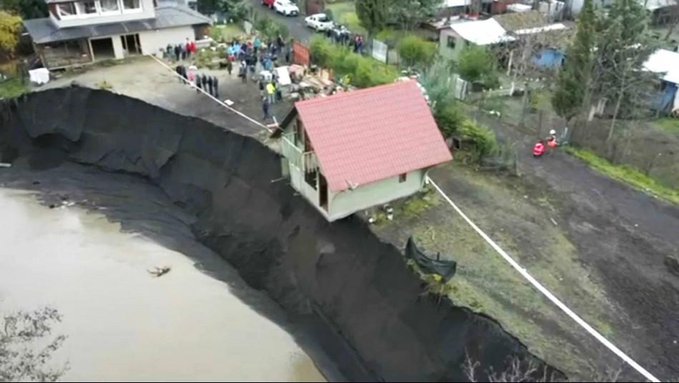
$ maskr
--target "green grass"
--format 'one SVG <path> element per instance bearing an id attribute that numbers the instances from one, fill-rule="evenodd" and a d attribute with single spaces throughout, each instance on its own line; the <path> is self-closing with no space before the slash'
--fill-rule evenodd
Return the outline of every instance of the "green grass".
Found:
<path id="1" fill-rule="evenodd" d="M 659 128 L 669 133 L 674 134 L 679 134 L 679 118 L 666 117 L 658 120 L 655 123 Z"/>
<path id="2" fill-rule="evenodd" d="M 29 90 L 27 86 L 21 82 L 21 78 L 13 78 L 0 83 L 0 99 L 8 99 L 17 97 L 25 93 Z"/>
<path id="3" fill-rule="evenodd" d="M 599 172 L 609 177 L 627 184 L 641 191 L 645 192 L 672 203 L 679 205 L 679 191 L 662 185 L 654 179 L 644 174 L 637 170 L 625 165 L 615 165 L 591 152 L 586 150 L 571 147 L 567 147 L 566 151 L 570 154 L 580 159 Z"/>
<path id="4" fill-rule="evenodd" d="M 351 32 L 359 34 L 367 34 L 367 32 L 361 25 L 355 10 L 355 3 L 352 1 L 340 1 L 331 4 L 327 4 L 326 9 L 330 9 L 335 21 L 340 24 L 345 25 Z"/>

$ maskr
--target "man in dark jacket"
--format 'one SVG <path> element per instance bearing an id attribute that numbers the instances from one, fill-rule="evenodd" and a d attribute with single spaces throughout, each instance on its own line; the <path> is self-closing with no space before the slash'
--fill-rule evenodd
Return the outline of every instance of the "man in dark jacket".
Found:
<path id="1" fill-rule="evenodd" d="M 213 87 L 212 76 L 207 75 L 205 76 L 207 85 L 208 92 L 210 95 L 214 95 L 213 92 Z"/>
<path id="2" fill-rule="evenodd" d="M 214 90 L 214 94 L 215 98 L 219 99 L 219 82 L 217 77 L 213 75 L 212 80 Z"/>
<path id="3" fill-rule="evenodd" d="M 176 72 L 179 77 L 179 82 L 182 83 L 183 81 L 181 77 L 182 77 L 182 67 L 181 65 L 177 65 L 175 69 Z"/>
<path id="4" fill-rule="evenodd" d="M 196 75 L 196 82 L 197 90 L 196 88 L 197 93 L 200 93 L 200 91 L 202 88 L 202 82 L 203 76 L 199 73 L 197 74 Z"/>
<path id="5" fill-rule="evenodd" d="M 201 76 L 202 84 L 202 89 L 205 91 L 207 91 L 208 76 L 207 75 L 203 75 Z"/>

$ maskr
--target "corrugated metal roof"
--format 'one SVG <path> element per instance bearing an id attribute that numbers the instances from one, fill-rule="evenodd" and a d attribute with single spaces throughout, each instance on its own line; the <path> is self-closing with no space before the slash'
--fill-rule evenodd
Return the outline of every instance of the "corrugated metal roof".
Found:
<path id="1" fill-rule="evenodd" d="M 97 24 L 75 27 L 59 28 L 48 18 L 25 20 L 23 24 L 35 43 L 39 44 L 93 37 L 102 37 L 114 35 L 133 33 L 143 31 L 212 23 L 211 19 L 186 7 L 172 4 L 163 4 L 155 9 L 155 18 L 143 20 L 138 20 L 125 22 Z"/>
<path id="2" fill-rule="evenodd" d="M 674 52 L 664 49 L 659 49 L 652 54 L 651 54 L 645 63 L 644 68 L 649 71 L 656 73 L 663 74 L 663 80 L 673 83 L 679 84 L 679 52 Z"/>
<path id="3" fill-rule="evenodd" d="M 464 22 L 451 25 L 451 29 L 467 41 L 480 46 L 488 45 L 515 40 L 514 38 L 508 35 L 506 30 L 495 20 L 491 18 L 485 20 Z"/>
<path id="4" fill-rule="evenodd" d="M 449 161 L 452 157 L 435 122 L 429 107 L 420 89 L 415 81 L 404 82 L 349 92 L 327 97 L 298 102 L 295 106 L 319 161 L 320 167 L 328 182 L 329 189 L 336 192 L 346 190 L 355 185 L 360 186 Z"/>

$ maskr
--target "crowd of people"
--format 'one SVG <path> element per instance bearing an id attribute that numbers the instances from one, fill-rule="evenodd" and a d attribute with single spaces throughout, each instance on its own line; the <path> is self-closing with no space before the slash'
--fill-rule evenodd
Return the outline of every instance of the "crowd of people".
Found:
<path id="1" fill-rule="evenodd" d="M 335 28 L 327 30 L 326 33 L 326 37 L 327 37 L 337 44 L 348 46 L 352 49 L 353 52 L 361 54 L 365 53 L 365 38 L 361 35 L 354 35 L 344 26 L 340 25 Z"/>
<path id="2" fill-rule="evenodd" d="M 226 69 L 230 76 L 237 65 L 237 72 L 243 83 L 247 83 L 249 78 L 258 84 L 262 101 L 262 109 L 265 121 L 271 118 L 271 105 L 281 100 L 282 95 L 276 74 L 275 68 L 284 56 L 285 63 L 290 63 L 292 52 L 292 43 L 287 44 L 280 34 L 275 40 L 264 41 L 258 35 L 244 41 L 235 39 L 223 46 L 217 48 L 223 61 L 219 66 Z M 199 93 L 201 89 L 214 97 L 219 98 L 219 81 L 216 76 L 200 73 L 195 62 L 198 50 L 195 42 L 187 38 L 185 43 L 166 46 L 166 56 L 177 63 L 175 70 L 180 77 L 179 82 L 186 84 L 193 84 Z M 190 64 L 184 64 L 188 60 Z"/>
<path id="3" fill-rule="evenodd" d="M 173 44 L 169 44 L 166 48 L 166 52 L 165 53 L 167 57 L 174 59 L 174 61 L 184 61 L 190 59 L 196 55 L 198 50 L 197 47 L 196 42 L 191 40 L 187 37 L 185 43 L 172 45 Z"/>
<path id="4" fill-rule="evenodd" d="M 180 82 L 186 84 L 190 83 L 196 86 L 196 90 L 199 94 L 201 89 L 216 98 L 219 98 L 219 79 L 215 76 L 198 73 L 197 65 L 193 64 L 187 67 L 181 64 L 176 66 L 175 71 L 180 77 Z"/>

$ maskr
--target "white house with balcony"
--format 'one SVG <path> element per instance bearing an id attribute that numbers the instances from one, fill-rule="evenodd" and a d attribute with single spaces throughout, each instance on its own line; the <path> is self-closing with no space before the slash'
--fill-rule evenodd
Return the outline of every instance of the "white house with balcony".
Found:
<path id="1" fill-rule="evenodd" d="M 397 83 L 298 102 L 272 136 L 280 139 L 283 175 L 289 178 L 291 185 L 329 221 L 340 219 L 362 210 L 408 196 L 422 189 L 425 183 L 427 171 L 434 166 L 451 160 L 452 156 L 434 120 L 427 102 L 415 80 Z"/>
<path id="2" fill-rule="evenodd" d="M 133 55 L 158 54 L 169 45 L 185 43 L 187 38 L 193 40 L 205 34 L 205 28 L 212 24 L 210 19 L 187 7 L 174 3 L 167 3 L 149 0 L 44 0 L 48 3 L 49 17 L 38 19 L 24 20 L 24 26 L 32 39 L 35 50 L 47 69 L 59 69 L 109 59 L 121 59 Z"/>

